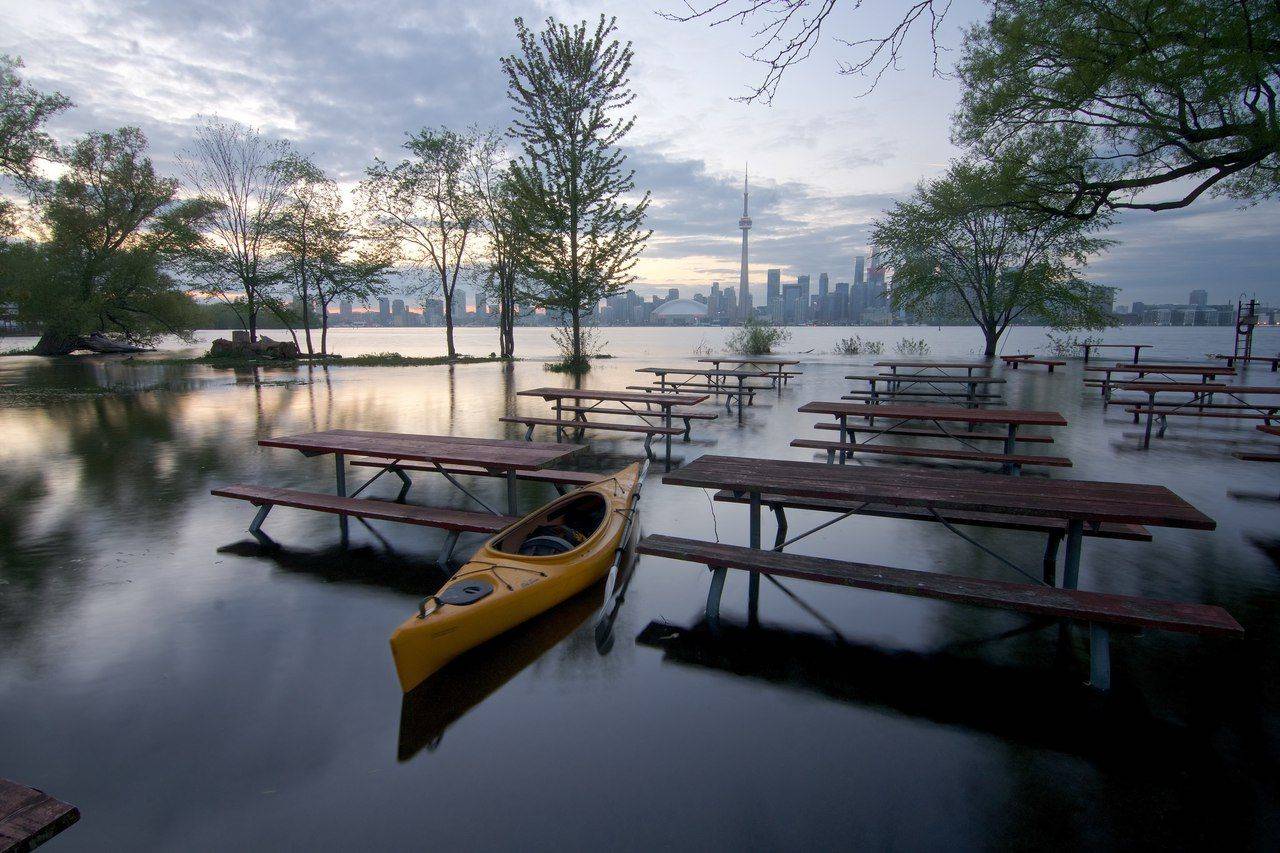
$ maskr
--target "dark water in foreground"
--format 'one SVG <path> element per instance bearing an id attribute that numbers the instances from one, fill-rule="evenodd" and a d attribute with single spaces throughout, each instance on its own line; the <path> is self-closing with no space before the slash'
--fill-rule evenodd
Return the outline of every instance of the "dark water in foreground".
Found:
<path id="1" fill-rule="evenodd" d="M 267 555 L 246 535 L 250 507 L 208 496 L 210 487 L 238 480 L 331 490 L 331 462 L 255 446 L 258 437 L 316 429 L 345 428 L 513 437 L 496 422 L 523 388 L 564 382 L 537 363 L 445 367 L 246 371 L 5 358 L 0 366 L 0 772 L 80 806 L 84 819 L 55 842 L 57 849 L 600 848 L 963 848 L 1076 846 L 1275 847 L 1280 836 L 1280 666 L 1280 503 L 1234 499 L 1229 492 L 1280 493 L 1280 467 L 1234 460 L 1229 451 L 1259 444 L 1251 427 L 1177 424 L 1147 454 L 1118 406 L 1104 415 L 1096 391 L 1082 388 L 1078 361 L 1050 376 L 1037 369 L 1007 373 L 1010 404 L 1060 410 L 1071 423 L 1051 450 L 1075 460 L 1069 477 L 1163 483 L 1219 522 L 1215 533 L 1154 529 L 1154 543 L 1086 540 L 1081 587 L 1224 605 L 1248 630 L 1240 642 L 1159 633 L 1114 638 L 1114 696 L 1102 702 L 1085 690 L 1084 637 L 1064 660 L 1053 627 L 1030 631 L 1016 614 L 795 582 L 787 585 L 835 630 L 765 583 L 760 631 L 742 630 L 746 578 L 730 576 L 724 599 L 728 631 L 715 643 L 699 628 L 708 576 L 692 566 L 643 558 L 607 642 L 592 631 L 604 591 L 599 587 L 484 648 L 403 703 L 387 646 L 388 635 L 443 578 L 432 562 L 442 533 L 375 523 L 381 540 L 353 523 L 351 551 L 338 550 L 335 519 L 276 509 L 268 525 L 285 550 Z M 798 543 L 798 552 L 1013 580 L 1006 567 L 934 524 L 854 517 Z M 843 393 L 850 364 L 875 360 L 814 355 L 804 377 L 746 414 L 700 426 L 682 452 L 812 459 L 787 443 L 815 421 L 794 408 Z M 705 492 L 662 484 L 656 470 L 645 493 L 642 530 L 746 543 L 746 511 L 710 503 Z M 689 360 L 698 331 L 625 330 L 586 384 L 612 388 L 636 383 L 635 367 Z M 1159 339 L 1156 355 L 1187 360 L 1230 345 L 1229 330 L 1141 330 L 1118 338 Z M 977 532 L 983 543 L 1035 569 L 1044 543 L 1028 533 Z M 595 438 L 585 464 L 608 469 L 640 454 L 639 440 Z M 965 355 L 972 332 L 923 330 L 937 355 Z M 414 499 L 463 506 L 457 494 L 422 477 Z M 791 349 L 831 347 L 811 329 Z M 554 494 L 545 486 L 526 487 L 524 504 Z M 1280 384 L 1276 375 L 1254 368 L 1251 384 Z M 795 513 L 793 532 L 826 518 Z M 497 498 L 500 485 L 481 481 L 474 487 Z"/>

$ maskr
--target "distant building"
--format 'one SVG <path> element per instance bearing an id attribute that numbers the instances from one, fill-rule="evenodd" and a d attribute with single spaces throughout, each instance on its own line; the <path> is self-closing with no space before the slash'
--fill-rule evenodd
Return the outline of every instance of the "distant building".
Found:
<path id="1" fill-rule="evenodd" d="M 775 300 L 780 300 L 782 295 L 781 290 L 781 273 L 780 269 L 772 268 L 767 270 L 767 280 L 766 305 L 772 305 Z"/>
<path id="2" fill-rule="evenodd" d="M 693 299 L 684 299 L 674 298 L 661 303 L 652 311 L 651 318 L 655 323 L 667 325 L 694 325 L 706 319 L 707 313 L 707 306 Z"/>
<path id="3" fill-rule="evenodd" d="M 1188 304 L 1202 307 L 1206 306 L 1208 297 L 1207 291 L 1203 289 L 1196 289 L 1191 291 Z"/>

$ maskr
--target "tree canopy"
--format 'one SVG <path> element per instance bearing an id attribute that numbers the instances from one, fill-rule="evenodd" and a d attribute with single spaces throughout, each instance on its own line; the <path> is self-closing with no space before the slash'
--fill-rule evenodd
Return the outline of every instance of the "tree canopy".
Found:
<path id="1" fill-rule="evenodd" d="M 46 183 L 40 177 L 35 165 L 41 160 L 53 160 L 57 155 L 57 145 L 44 128 L 49 119 L 71 105 L 70 100 L 57 93 L 45 94 L 25 83 L 20 75 L 21 59 L 0 54 L 0 176 L 13 181 L 29 194 L 37 193 Z M 16 233 L 15 205 L 7 199 L 0 198 L 0 238 Z"/>

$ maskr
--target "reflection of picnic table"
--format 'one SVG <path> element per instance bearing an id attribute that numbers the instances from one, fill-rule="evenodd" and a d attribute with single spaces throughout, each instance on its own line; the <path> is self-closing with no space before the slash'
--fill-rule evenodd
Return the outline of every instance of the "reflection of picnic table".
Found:
<path id="1" fill-rule="evenodd" d="M 640 553 L 704 565 L 713 570 L 706 608 L 708 624 L 719 625 L 720 600 L 728 569 L 749 571 L 748 616 L 753 623 L 758 620 L 759 575 L 794 578 L 937 599 L 1085 622 L 1090 626 L 1090 683 L 1103 690 L 1110 686 L 1110 626 L 1155 628 L 1199 634 L 1240 634 L 1243 629 L 1219 607 L 1078 591 L 1078 582 L 1084 529 L 1110 524 L 1134 524 L 1212 530 L 1216 524 L 1165 487 L 1140 484 L 1010 478 L 993 475 L 892 470 L 872 467 L 842 467 L 786 460 L 704 456 L 663 477 L 663 483 L 720 490 L 748 504 L 749 547 L 657 535 L 646 536 L 638 548 Z M 1033 583 L 1017 583 L 782 553 L 785 546 L 851 516 L 870 505 L 922 509 L 951 530 L 1025 576 Z M 1067 546 L 1061 588 L 1042 580 L 955 530 L 947 515 L 956 511 L 1065 522 Z M 822 503 L 838 517 L 762 551 L 761 545 L 761 512 L 767 498 Z M 853 551 L 855 540 L 845 545 L 846 553 Z"/>
<path id="2" fill-rule="evenodd" d="M 347 430 L 332 430 L 261 440 L 259 445 L 297 450 L 307 457 L 330 455 L 335 457 L 335 495 L 259 485 L 238 484 L 213 490 L 215 495 L 248 501 L 259 508 L 249 530 L 263 545 L 275 545 L 260 527 L 274 505 L 338 514 L 343 545 L 348 542 L 348 518 L 382 520 L 445 529 L 449 534 L 440 562 L 446 562 L 462 532 L 495 533 L 517 520 L 517 484 L 521 472 L 537 472 L 585 448 L 581 445 L 494 439 Z M 403 484 L 398 501 L 402 501 L 411 482 L 402 463 L 414 463 L 414 470 L 436 471 L 485 511 L 409 506 L 398 502 L 357 498 L 361 492 L 388 471 L 399 477 Z M 465 466 L 490 475 L 505 477 L 507 484 L 507 514 L 500 513 L 456 480 L 454 466 Z M 377 473 L 348 495 L 346 484 L 346 464 L 348 455 L 367 458 L 366 467 L 378 467 Z"/>
<path id="3" fill-rule="evenodd" d="M 801 371 L 786 369 L 799 365 L 801 360 L 796 359 L 768 356 L 712 356 L 697 359 L 702 363 L 710 363 L 714 369 L 719 370 L 722 364 L 738 365 L 742 369 L 756 370 L 767 375 L 776 389 L 789 382 L 792 377 L 803 375 Z"/>
<path id="4" fill-rule="evenodd" d="M 791 445 L 826 450 L 830 461 L 835 462 L 837 453 L 842 465 L 850 453 L 872 453 L 910 457 L 1000 463 L 1005 472 L 1017 474 L 1024 465 L 1069 467 L 1072 462 L 1064 457 L 1016 454 L 1018 428 L 1025 426 L 1065 426 L 1068 422 L 1057 412 L 1010 409 L 998 410 L 899 404 L 864 405 L 847 402 L 814 401 L 799 407 L 798 412 L 833 415 L 838 422 L 841 440 L 795 439 Z M 896 447 L 868 444 L 882 435 L 893 435 L 894 430 L 912 421 L 930 421 L 942 437 L 950 438 L 963 446 L 964 450 L 912 447 Z M 947 430 L 943 424 L 961 424 L 971 427 L 986 424 L 1005 427 L 1003 454 L 980 451 L 970 442 L 968 432 Z M 857 429 L 851 430 L 848 423 L 851 418 L 868 420 L 871 424 L 877 419 L 888 421 L 888 425 L 861 442 L 857 440 Z"/>
<path id="5" fill-rule="evenodd" d="M 554 418 L 512 416 L 502 417 L 501 421 L 521 423 L 528 427 L 526 438 L 531 440 L 534 427 L 538 425 L 555 426 L 557 441 L 563 432 L 571 430 L 581 435 L 587 429 L 645 434 L 645 454 L 654 459 L 650 443 L 655 435 L 665 436 L 666 468 L 670 470 L 672 455 L 671 439 L 673 435 L 682 435 L 684 441 L 690 441 L 692 420 L 715 420 L 716 414 L 686 410 L 708 398 L 709 394 L 665 394 L 595 389 L 573 389 L 544 387 L 517 392 L 517 396 L 538 397 L 553 404 Z M 640 423 L 592 420 L 587 415 L 623 416 L 638 419 Z M 683 420 L 684 428 L 672 426 L 675 419 Z"/>

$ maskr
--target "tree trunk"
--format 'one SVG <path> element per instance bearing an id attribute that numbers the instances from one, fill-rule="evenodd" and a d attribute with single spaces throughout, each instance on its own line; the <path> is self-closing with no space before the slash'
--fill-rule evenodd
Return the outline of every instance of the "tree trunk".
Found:
<path id="1" fill-rule="evenodd" d="M 994 358 L 998 346 L 1000 333 L 998 329 L 984 326 L 983 330 L 985 341 L 985 348 L 984 357 L 989 358 Z"/>
<path id="2" fill-rule="evenodd" d="M 575 305 L 571 312 L 572 318 L 572 349 L 571 362 L 577 370 L 583 366 L 582 353 L 580 316 L 578 307 Z"/>
<path id="3" fill-rule="evenodd" d="M 78 350 L 87 350 L 102 354 L 125 353 L 137 353 L 153 351 L 149 348 L 110 339 L 100 333 L 94 333 L 88 336 L 68 335 L 46 331 L 40 338 L 33 350 L 34 354 L 44 356 L 55 356 L 66 355 Z"/>
<path id="4" fill-rule="evenodd" d="M 327 356 L 328 309 L 328 305 L 322 303 L 320 350 L 321 357 Z"/>
<path id="5" fill-rule="evenodd" d="M 454 331 L 452 313 L 454 292 L 451 290 L 444 293 L 444 316 L 446 335 L 447 356 L 452 361 L 456 358 L 453 332 Z"/>
<path id="6" fill-rule="evenodd" d="M 246 306 L 250 343 L 257 343 L 257 309 L 258 311 L 255 289 L 251 286 L 246 286 Z"/>

